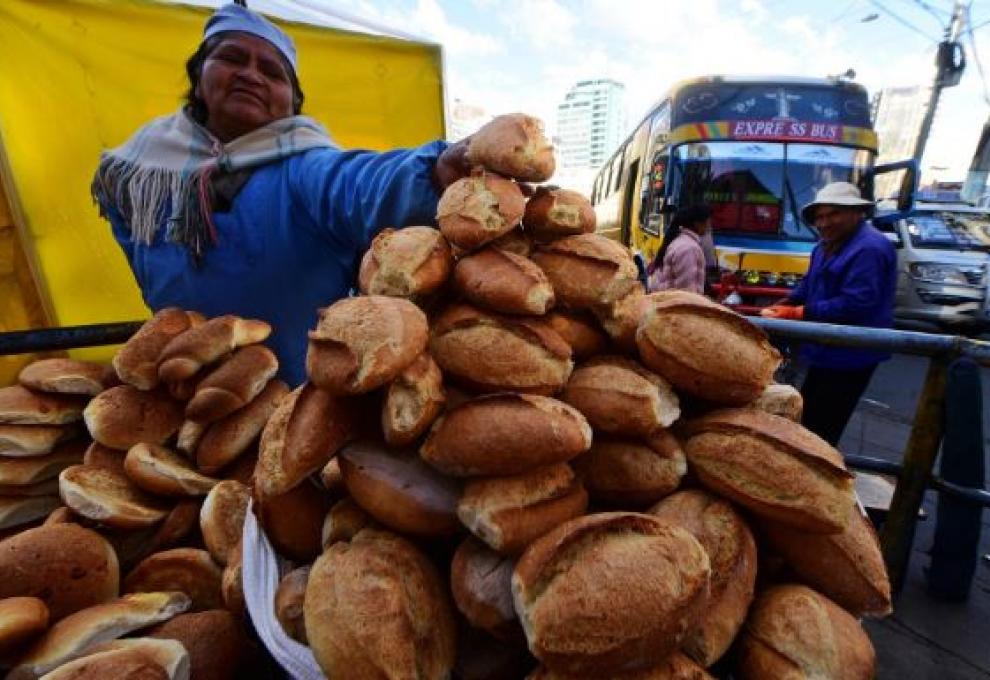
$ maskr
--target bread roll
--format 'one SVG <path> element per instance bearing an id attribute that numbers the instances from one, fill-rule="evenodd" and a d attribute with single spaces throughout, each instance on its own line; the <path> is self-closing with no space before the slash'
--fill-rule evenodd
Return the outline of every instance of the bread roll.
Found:
<path id="1" fill-rule="evenodd" d="M 305 625 L 309 642 L 318 663 L 328 677 L 414 677 L 424 680 L 441 680 L 449 677 L 455 658 L 455 629 L 453 613 L 445 588 L 431 563 L 412 543 L 387 532 L 365 529 L 349 542 L 334 543 L 316 560 L 310 573 L 304 607 Z"/>
<path id="2" fill-rule="evenodd" d="M 167 548 L 172 547 L 184 540 L 197 528 L 200 511 L 200 501 L 196 499 L 182 499 L 177 501 L 163 521 L 153 529 L 153 533 L 148 543 L 148 554 Z"/>
<path id="3" fill-rule="evenodd" d="M 44 518 L 52 511 L 62 505 L 56 491 L 55 495 L 28 496 L 8 498 L 0 496 L 0 530 L 24 525 Z"/>
<path id="4" fill-rule="evenodd" d="M 83 456 L 82 463 L 86 465 L 101 467 L 107 467 L 123 473 L 124 471 L 124 460 L 126 456 L 126 451 L 111 448 L 97 442 L 91 442 L 87 448 Z"/>
<path id="5" fill-rule="evenodd" d="M 278 405 L 289 393 L 289 388 L 281 380 L 271 380 L 254 400 L 243 408 L 209 425 L 195 449 L 195 460 L 200 470 L 206 474 L 214 475 L 241 455 L 255 442 Z"/>
<path id="6" fill-rule="evenodd" d="M 223 572 L 221 582 L 221 591 L 225 607 L 229 611 L 235 616 L 241 619 L 247 619 L 246 603 L 243 590 L 242 567 L 243 550 L 240 542 L 228 556 L 228 563 Z"/>
<path id="7" fill-rule="evenodd" d="M 678 648 L 697 621 L 708 599 L 710 564 L 706 552 L 689 531 L 651 516 L 632 513 L 603 513 L 579 518 L 563 524 L 534 542 L 516 563 L 512 583 L 515 607 L 527 637 L 530 650 L 548 668 L 562 673 L 607 673 L 613 669 L 634 670 L 656 665 Z"/>
<path id="8" fill-rule="evenodd" d="M 367 527 L 379 528 L 372 517 L 351 498 L 344 498 L 333 504 L 325 517 L 321 533 L 321 542 L 324 550 L 334 543 L 342 541 L 349 541 L 361 530 Z"/>
<path id="9" fill-rule="evenodd" d="M 846 526 L 854 506 L 853 477 L 846 469 L 841 454 L 819 437 L 792 421 L 751 409 L 724 409 L 688 422 L 684 429 L 687 438 L 684 445 L 688 460 L 701 482 L 717 493 L 744 506 L 759 515 L 799 529 L 819 533 L 840 533 Z"/>
<path id="10" fill-rule="evenodd" d="M 763 592 L 754 604 L 740 641 L 735 673 L 740 680 L 762 680 L 769 678 L 848 680 L 869 680 L 875 677 L 875 653 L 869 638 L 856 619 L 820 594 L 804 586 L 780 585 Z"/>
<path id="11" fill-rule="evenodd" d="M 346 491 L 339 465 L 339 461 L 333 457 L 324 467 L 320 473 L 320 480 L 327 492 L 334 496 L 342 496 Z"/>
<path id="12" fill-rule="evenodd" d="M 270 379 L 274 377 L 278 369 L 278 361 L 273 352 L 262 345 L 250 345 L 236 350 L 229 358 L 198 383 L 193 397 L 186 406 L 185 418 L 203 423 L 216 421 L 247 405 L 262 391 Z"/>
<path id="13" fill-rule="evenodd" d="M 309 347 L 306 360 L 307 373 L 313 385 L 338 394 L 353 394 L 369 392 L 393 380 L 425 350 L 428 336 L 427 320 L 423 312 L 408 300 L 383 296 L 366 296 L 342 299 L 320 311 L 316 329 L 309 332 Z"/>
<path id="14" fill-rule="evenodd" d="M 17 425 L 5 424 L 0 426 L 0 456 L 7 457 L 23 457 L 42 456 L 50 453 L 56 445 L 79 434 L 80 428 L 74 425 Z"/>
<path id="15" fill-rule="evenodd" d="M 40 392 L 95 396 L 108 387 L 113 380 L 111 367 L 96 363 L 63 358 L 51 358 L 33 362 L 24 367 L 18 375 L 18 382 L 25 387 Z"/>
<path id="16" fill-rule="evenodd" d="M 786 561 L 798 578 L 854 615 L 882 617 L 892 613 L 891 589 L 878 539 L 871 523 L 855 508 L 843 533 L 815 534 L 798 530 L 767 520 L 759 522 L 760 533 L 770 547 Z"/>
<path id="17" fill-rule="evenodd" d="M 529 257 L 533 249 L 533 243 L 531 239 L 520 226 L 513 229 L 487 244 L 491 247 L 526 257 Z"/>
<path id="18" fill-rule="evenodd" d="M 611 671 L 608 676 L 610 680 L 716 680 L 707 671 L 682 653 L 676 651 L 658 665 L 647 669 L 634 671 L 622 672 Z M 598 676 L 592 675 L 575 675 L 558 673 L 542 666 L 528 676 L 525 680 L 591 680 Z"/>
<path id="19" fill-rule="evenodd" d="M 307 644 L 307 640 L 303 608 L 310 569 L 308 565 L 287 573 L 281 580 L 275 594 L 274 610 L 276 618 L 287 635 L 301 644 Z"/>
<path id="20" fill-rule="evenodd" d="M 592 431 L 584 417 L 576 410 L 562 402 L 547 397 L 504 393 L 477 397 L 450 409 L 435 422 L 428 437 L 420 449 L 420 454 L 426 461 L 445 474 L 457 476 L 505 476 L 519 474 L 538 467 L 568 461 L 587 450 L 591 446 Z"/>
<path id="21" fill-rule="evenodd" d="M 321 552 L 323 523 L 330 506 L 330 499 L 325 493 L 306 479 L 300 484 L 283 494 L 276 496 L 255 497 L 254 510 L 268 538 L 278 553 L 297 562 L 308 562 Z"/>
<path id="22" fill-rule="evenodd" d="M 618 349 L 631 355 L 637 355 L 636 334 L 641 320 L 652 303 L 650 298 L 645 292 L 641 283 L 637 282 L 624 296 L 606 305 L 593 309 L 594 313 L 599 322 Z"/>
<path id="23" fill-rule="evenodd" d="M 204 435 L 208 426 L 207 424 L 187 419 L 183 421 L 179 429 L 176 439 L 175 447 L 187 457 L 192 458 L 200 441 Z"/>
<path id="24" fill-rule="evenodd" d="M 557 303 L 574 310 L 589 310 L 609 305 L 623 297 L 638 284 L 638 271 L 628 248 L 599 234 L 582 234 L 563 238 L 541 246 L 533 253 L 532 258 L 546 273 L 553 287 Z"/>
<path id="25" fill-rule="evenodd" d="M 594 320 L 576 313 L 554 310 L 544 318 L 571 348 L 573 359 L 582 360 L 605 352 L 608 344 L 608 340 Z"/>
<path id="26" fill-rule="evenodd" d="M 185 458 L 162 446 L 141 443 L 134 446 L 128 451 L 124 461 L 124 469 L 127 476 L 137 487 L 154 494 L 164 496 L 204 496 L 217 484 L 218 480 L 199 474 Z"/>
<path id="27" fill-rule="evenodd" d="M 69 662 L 43 676 L 41 680 L 103 680 L 107 678 L 124 678 L 128 680 L 150 680 L 157 678 L 172 680 L 190 680 L 190 658 L 184 646 L 177 641 L 143 638 L 110 640 L 87 649 L 82 657 Z"/>
<path id="28" fill-rule="evenodd" d="M 171 340 L 160 353 L 158 371 L 160 380 L 169 383 L 174 383 L 190 379 L 204 367 L 214 363 L 225 355 L 240 347 L 263 342 L 271 333 L 271 326 L 263 321 L 243 319 L 232 315 L 224 315 L 210 320 L 185 332 Z"/>
<path id="29" fill-rule="evenodd" d="M 449 277 L 453 266 L 453 257 L 448 243 L 437 229 L 424 226 L 414 226 L 398 230 L 386 228 L 375 237 L 362 259 L 358 277 L 360 291 L 365 295 L 382 295 L 407 298 L 415 298 L 433 293 L 443 285 Z"/>
<path id="30" fill-rule="evenodd" d="M 0 659 L 5 659 L 22 650 L 26 644 L 39 636 L 47 629 L 49 621 L 49 610 L 43 601 L 35 597 L 22 596 L 0 599 Z"/>
<path id="31" fill-rule="evenodd" d="M 514 113 L 497 116 L 468 138 L 466 157 L 468 162 L 522 181 L 539 182 L 548 180 L 554 174 L 555 164 L 552 146 L 545 136 L 542 122 L 537 118 L 520 113 Z"/>
<path id="32" fill-rule="evenodd" d="M 213 559 L 220 565 L 227 565 L 230 553 L 240 541 L 251 492 L 247 486 L 235 480 L 223 480 L 214 486 L 206 497 L 199 514 L 199 524 L 204 543 Z"/>
<path id="33" fill-rule="evenodd" d="M 497 552 L 511 555 L 520 553 L 537 538 L 566 521 L 583 514 L 587 508 L 588 494 L 567 464 L 559 463 L 514 476 L 474 479 L 465 483 L 464 492 L 457 506 L 457 516 L 470 531 Z"/>
<path id="34" fill-rule="evenodd" d="M 460 526 L 457 517 L 457 506 L 460 490 L 458 482 L 440 474 L 420 459 L 413 450 L 388 449 L 381 443 L 364 440 L 344 446 L 338 457 L 345 485 L 351 497 L 375 520 L 398 532 L 430 537 L 447 536 L 456 533 Z"/>
<path id="35" fill-rule="evenodd" d="M 174 338 L 183 333 L 198 322 L 198 317 L 177 308 L 166 308 L 159 311 L 136 332 L 115 354 L 112 362 L 118 376 L 124 382 L 143 390 L 151 390 L 159 384 L 158 361 L 162 351 Z"/>
<path id="36" fill-rule="evenodd" d="M 76 523 L 78 518 L 67 506 L 61 506 L 50 513 L 41 526 L 47 526 L 57 524 Z"/>
<path id="37" fill-rule="evenodd" d="M 0 387 L 0 424 L 25 425 L 63 425 L 80 421 L 86 402 L 85 397 L 74 395 L 48 394 L 39 392 L 34 392 L 20 385 L 12 385 L 7 387 Z"/>
<path id="38" fill-rule="evenodd" d="M 454 270 L 454 288 L 471 302 L 492 311 L 509 314 L 544 315 L 554 304 L 553 290 L 544 272 L 530 258 L 490 246 L 459 260 Z"/>
<path id="39" fill-rule="evenodd" d="M 190 680 L 234 680 L 247 642 L 242 627 L 231 613 L 225 610 L 212 610 L 204 612 L 181 614 L 151 629 L 144 634 L 150 638 L 175 640 L 185 648 L 189 656 Z"/>
<path id="40" fill-rule="evenodd" d="M 424 433 L 440 414 L 446 399 L 442 383 L 443 377 L 439 367 L 428 352 L 424 352 L 389 385 L 382 411 L 382 431 L 388 444 L 399 447 L 410 445 Z"/>
<path id="41" fill-rule="evenodd" d="M 745 405 L 757 398 L 771 381 L 780 360 L 780 354 L 769 342 L 765 333 L 741 316 L 700 296 L 689 296 L 683 293 L 658 302 L 652 302 L 641 320 L 635 337 L 642 362 L 669 381 L 676 389 L 708 401 L 729 405 Z"/>
<path id="42" fill-rule="evenodd" d="M 761 395 L 750 405 L 754 408 L 775 415 L 787 418 L 795 422 L 801 422 L 803 411 L 803 399 L 800 392 L 791 385 L 773 383 L 768 385 Z"/>
<path id="43" fill-rule="evenodd" d="M 676 490 L 687 472 L 687 464 L 683 450 L 674 436 L 665 430 L 659 430 L 651 436 L 642 440 L 634 440 L 596 434 L 589 451 L 576 459 L 573 464 L 592 499 L 622 508 L 640 508 L 655 502 Z"/>
<path id="44" fill-rule="evenodd" d="M 133 529 L 152 526 L 163 520 L 169 512 L 164 502 L 148 495 L 135 486 L 124 474 L 109 468 L 84 465 L 74 465 L 63 470 L 59 477 L 60 485 L 60 495 L 64 503 L 77 514 L 88 519 L 118 528 Z"/>
<path id="45" fill-rule="evenodd" d="M 0 484 L 7 486 L 24 486 L 33 485 L 56 477 L 65 469 L 82 461 L 86 445 L 85 440 L 70 440 L 59 445 L 49 454 L 41 456 L 26 458 L 0 458 Z"/>
<path id="46" fill-rule="evenodd" d="M 521 220 L 525 206 L 525 200 L 519 187 L 512 181 L 494 174 L 483 172 L 477 175 L 460 179 L 449 186 L 441 196 L 437 209 L 437 219 L 441 233 L 450 243 L 464 251 L 475 250 L 511 231 Z"/>
<path id="47" fill-rule="evenodd" d="M 593 207 L 588 199 L 580 193 L 555 187 L 539 187 L 527 203 L 522 223 L 527 231 L 536 241 L 545 242 L 568 236 L 595 232 L 596 215 Z"/>
<path id="48" fill-rule="evenodd" d="M 453 558 L 450 577 L 451 589 L 456 606 L 472 626 L 484 630 L 500 640 L 511 639 L 522 633 L 514 608 L 511 589 L 511 580 L 514 564 L 512 559 L 499 554 L 474 537 L 468 537 L 458 547 Z"/>
<path id="49" fill-rule="evenodd" d="M 153 554 L 140 562 L 125 578 L 123 584 L 123 591 L 127 593 L 178 591 L 186 594 L 191 601 L 190 611 L 202 611 L 224 607 L 221 592 L 221 569 L 212 559 L 207 551 L 193 548 L 175 548 Z"/>
<path id="50" fill-rule="evenodd" d="M 173 400 L 164 390 L 142 391 L 130 385 L 122 385 L 106 391 L 93 398 L 86 407 L 83 415 L 88 429 L 93 439 L 111 448 L 126 450 L 139 443 L 162 444 L 177 432 L 183 421 L 182 404 Z"/>
<path id="51" fill-rule="evenodd" d="M 487 313 L 464 304 L 455 304 L 445 310 L 432 326 L 430 342 L 431 354 L 447 375 L 453 376 L 471 388 L 483 391 L 512 391 L 548 395 L 558 392 L 568 379 L 573 366 L 570 356 L 570 348 L 551 327 L 539 318 L 506 316 Z"/>
<path id="52" fill-rule="evenodd" d="M 648 513 L 687 529 L 701 543 L 708 555 L 711 565 L 711 594 L 697 628 L 688 635 L 681 649 L 703 667 L 709 667 L 723 656 L 741 628 L 753 598 L 757 569 L 757 550 L 752 534 L 741 516 L 726 502 L 702 490 L 693 489 L 683 491 L 668 497 L 650 509 Z"/>

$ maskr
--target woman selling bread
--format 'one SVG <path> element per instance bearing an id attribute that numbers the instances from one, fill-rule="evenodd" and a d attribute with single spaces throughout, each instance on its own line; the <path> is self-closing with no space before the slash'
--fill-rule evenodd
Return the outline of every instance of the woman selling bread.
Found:
<path id="1" fill-rule="evenodd" d="M 686 290 L 704 295 L 706 268 L 706 255 L 702 239 L 711 231 L 711 209 L 704 205 L 692 205 L 676 211 L 669 228 L 665 231 L 663 243 L 648 271 L 649 277 L 649 288 L 651 292 L 672 289 Z"/>
<path id="2" fill-rule="evenodd" d="M 280 361 L 282 378 L 294 385 L 303 382 L 307 330 L 316 326 L 317 310 L 348 294 L 360 255 L 381 228 L 434 223 L 440 190 L 466 173 L 462 144 L 449 146 L 439 140 L 417 148 L 382 153 L 341 150 L 316 121 L 300 114 L 304 97 L 297 78 L 296 48 L 290 38 L 267 19 L 239 5 L 227 4 L 207 21 L 202 43 L 185 64 L 190 86 L 181 110 L 146 124 L 121 146 L 103 154 L 91 190 L 129 262 L 147 305 L 153 310 L 174 306 L 212 316 L 230 314 L 265 320 L 275 329 L 269 341 Z"/>

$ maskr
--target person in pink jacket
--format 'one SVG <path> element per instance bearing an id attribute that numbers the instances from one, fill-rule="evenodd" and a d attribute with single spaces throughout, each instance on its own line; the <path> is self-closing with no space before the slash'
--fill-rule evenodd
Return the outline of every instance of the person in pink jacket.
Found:
<path id="1" fill-rule="evenodd" d="M 702 239 L 711 230 L 711 209 L 705 205 L 692 205 L 676 211 L 669 228 L 665 231 L 663 243 L 649 269 L 649 287 L 651 292 L 672 289 L 686 290 L 704 295 L 706 267 L 706 262 Z"/>

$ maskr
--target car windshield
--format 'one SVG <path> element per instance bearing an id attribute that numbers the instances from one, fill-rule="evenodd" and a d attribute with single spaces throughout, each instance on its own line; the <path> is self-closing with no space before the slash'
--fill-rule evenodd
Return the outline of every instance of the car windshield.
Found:
<path id="1" fill-rule="evenodd" d="M 973 250 L 990 250 L 990 235 L 987 231 L 989 224 L 987 216 L 960 213 L 943 212 L 914 215 L 907 219 L 907 230 L 913 246 L 919 248 Z"/>

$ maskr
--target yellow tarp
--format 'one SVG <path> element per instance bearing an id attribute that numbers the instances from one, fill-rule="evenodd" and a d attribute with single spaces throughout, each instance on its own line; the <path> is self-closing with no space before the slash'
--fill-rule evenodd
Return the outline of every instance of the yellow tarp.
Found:
<path id="1" fill-rule="evenodd" d="M 183 63 L 197 47 L 208 10 L 137 0 L 1 0 L 0 11 L 0 167 L 22 243 L 40 280 L 34 281 L 55 326 L 140 319 L 148 315 L 126 262 L 92 203 L 88 189 L 101 150 L 118 145 L 150 118 L 176 111 L 187 86 Z M 413 145 L 444 136 L 440 47 L 298 24 L 281 23 L 297 42 L 301 84 L 306 96 L 304 112 L 322 122 L 342 146 L 381 149 Z M 15 328 L 19 319 L 7 319 L 9 304 L 1 305 L 3 329 Z M 0 232 L 0 250 L 12 239 Z M 0 287 L 3 296 L 13 287 Z"/>

